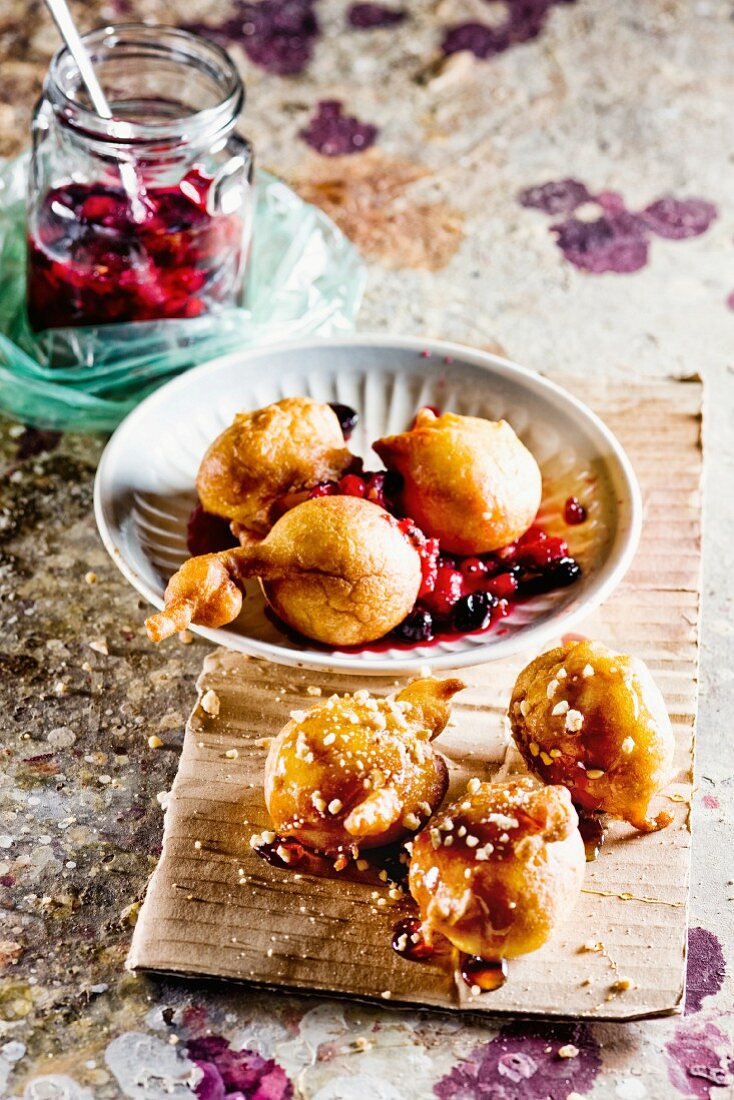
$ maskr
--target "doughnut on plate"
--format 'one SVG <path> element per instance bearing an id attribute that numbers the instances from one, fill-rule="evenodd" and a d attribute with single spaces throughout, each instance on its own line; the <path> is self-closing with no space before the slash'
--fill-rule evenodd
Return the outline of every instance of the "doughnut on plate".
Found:
<path id="1" fill-rule="evenodd" d="M 642 506 L 637 480 L 622 447 L 603 422 L 575 397 L 540 375 L 494 355 L 459 345 L 418 338 L 363 334 L 326 341 L 312 340 L 246 350 L 208 362 L 172 380 L 140 404 L 121 424 L 105 448 L 95 482 L 95 516 L 104 545 L 130 584 L 156 608 L 161 608 L 167 579 L 187 559 L 186 522 L 196 500 L 194 484 L 199 463 L 210 442 L 229 424 L 236 412 L 258 408 L 290 395 L 354 406 L 361 420 L 348 446 L 364 458 L 367 470 L 381 468 L 370 442 L 406 430 L 419 406 L 430 405 L 461 414 L 507 420 L 536 457 L 543 475 L 543 497 L 538 519 L 550 533 L 562 535 L 585 572 L 580 582 L 516 605 L 510 616 L 491 630 L 408 647 L 388 640 L 357 650 L 333 650 L 283 632 L 267 614 L 257 581 L 250 584 L 240 619 L 223 629 L 191 628 L 214 643 L 285 665 L 369 674 L 464 667 L 539 648 L 570 629 L 614 591 L 630 564 L 640 537 Z M 581 496 L 588 511 L 588 521 L 573 528 L 562 522 L 563 504 L 569 496 Z"/>

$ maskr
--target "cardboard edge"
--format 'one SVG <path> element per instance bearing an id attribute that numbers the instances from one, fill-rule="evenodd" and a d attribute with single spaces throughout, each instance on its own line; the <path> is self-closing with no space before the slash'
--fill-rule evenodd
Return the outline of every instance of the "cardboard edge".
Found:
<path id="1" fill-rule="evenodd" d="M 212 975 L 203 970 L 196 972 L 191 969 L 184 972 L 161 967 L 131 965 L 129 955 L 124 968 L 135 974 L 173 978 L 182 984 L 195 983 L 199 987 L 203 985 L 216 989 L 222 986 L 251 989 L 274 994 L 285 994 L 306 1000 L 317 997 L 367 1005 L 391 1011 L 416 1012 L 437 1016 L 448 1015 L 484 1024 L 489 1020 L 502 1024 L 510 1020 L 548 1020 L 568 1022 L 585 1021 L 620 1024 L 643 1020 L 664 1018 L 683 1014 L 684 996 L 680 996 L 673 1005 L 637 1012 L 614 1014 L 593 1011 L 569 1014 L 545 1011 L 539 1012 L 509 1012 L 497 1009 L 477 1010 L 455 1006 L 436 1006 L 404 999 L 394 1001 L 364 994 L 345 993 L 315 986 L 306 988 L 285 983 L 270 983 L 253 979 L 243 979 Z"/>

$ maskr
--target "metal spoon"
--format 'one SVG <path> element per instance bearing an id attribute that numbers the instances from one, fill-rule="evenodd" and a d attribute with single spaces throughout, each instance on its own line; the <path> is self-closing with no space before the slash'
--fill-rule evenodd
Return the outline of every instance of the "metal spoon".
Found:
<path id="1" fill-rule="evenodd" d="M 87 89 L 94 108 L 98 115 L 106 120 L 113 118 L 108 102 L 96 75 L 90 57 L 78 31 L 70 11 L 65 0 L 45 0 L 46 5 L 68 49 L 77 65 L 82 80 Z M 146 208 L 143 202 L 145 191 L 132 163 L 120 159 L 119 170 L 122 184 L 128 198 L 133 219 L 141 224 L 146 219 Z"/>

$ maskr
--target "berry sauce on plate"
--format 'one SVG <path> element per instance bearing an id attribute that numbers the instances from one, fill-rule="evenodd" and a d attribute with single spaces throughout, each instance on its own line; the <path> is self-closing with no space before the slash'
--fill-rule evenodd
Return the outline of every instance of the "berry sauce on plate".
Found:
<path id="1" fill-rule="evenodd" d="M 463 556 L 444 554 L 437 539 L 426 536 L 409 517 L 401 516 L 397 502 L 402 486 L 400 475 L 389 471 L 364 471 L 362 460 L 356 457 L 349 472 L 338 481 L 322 481 L 308 490 L 292 493 L 282 503 L 282 512 L 304 500 L 323 496 L 346 495 L 367 499 L 385 509 L 419 553 L 422 569 L 422 582 L 415 605 L 404 621 L 386 638 L 366 646 L 350 647 L 349 652 L 363 650 L 378 651 L 402 644 L 407 647 L 491 629 L 509 615 L 514 603 L 574 584 L 582 575 L 582 568 L 570 553 L 566 541 L 533 524 L 518 540 L 490 554 Z M 213 552 L 235 544 L 225 521 L 207 515 L 198 504 L 189 521 L 188 544 L 191 553 Z M 347 405 L 333 404 L 346 440 L 358 423 L 358 414 Z M 564 505 L 564 520 L 570 527 L 586 521 L 586 509 L 572 496 Z M 223 534 L 229 541 L 217 541 Z"/>

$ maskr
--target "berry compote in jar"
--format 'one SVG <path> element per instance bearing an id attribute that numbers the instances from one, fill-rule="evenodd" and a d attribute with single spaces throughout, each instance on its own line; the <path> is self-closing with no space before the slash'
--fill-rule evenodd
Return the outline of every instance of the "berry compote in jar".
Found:
<path id="1" fill-rule="evenodd" d="M 114 117 L 106 120 L 93 111 L 76 65 L 66 49 L 59 50 L 52 61 L 34 117 L 32 158 L 28 200 L 28 252 L 27 307 L 33 329 L 196 317 L 205 312 L 238 303 L 250 244 L 254 200 L 252 147 L 235 129 L 244 101 L 244 87 L 231 59 L 217 44 L 173 28 L 129 24 L 90 32 L 84 39 Z"/>

